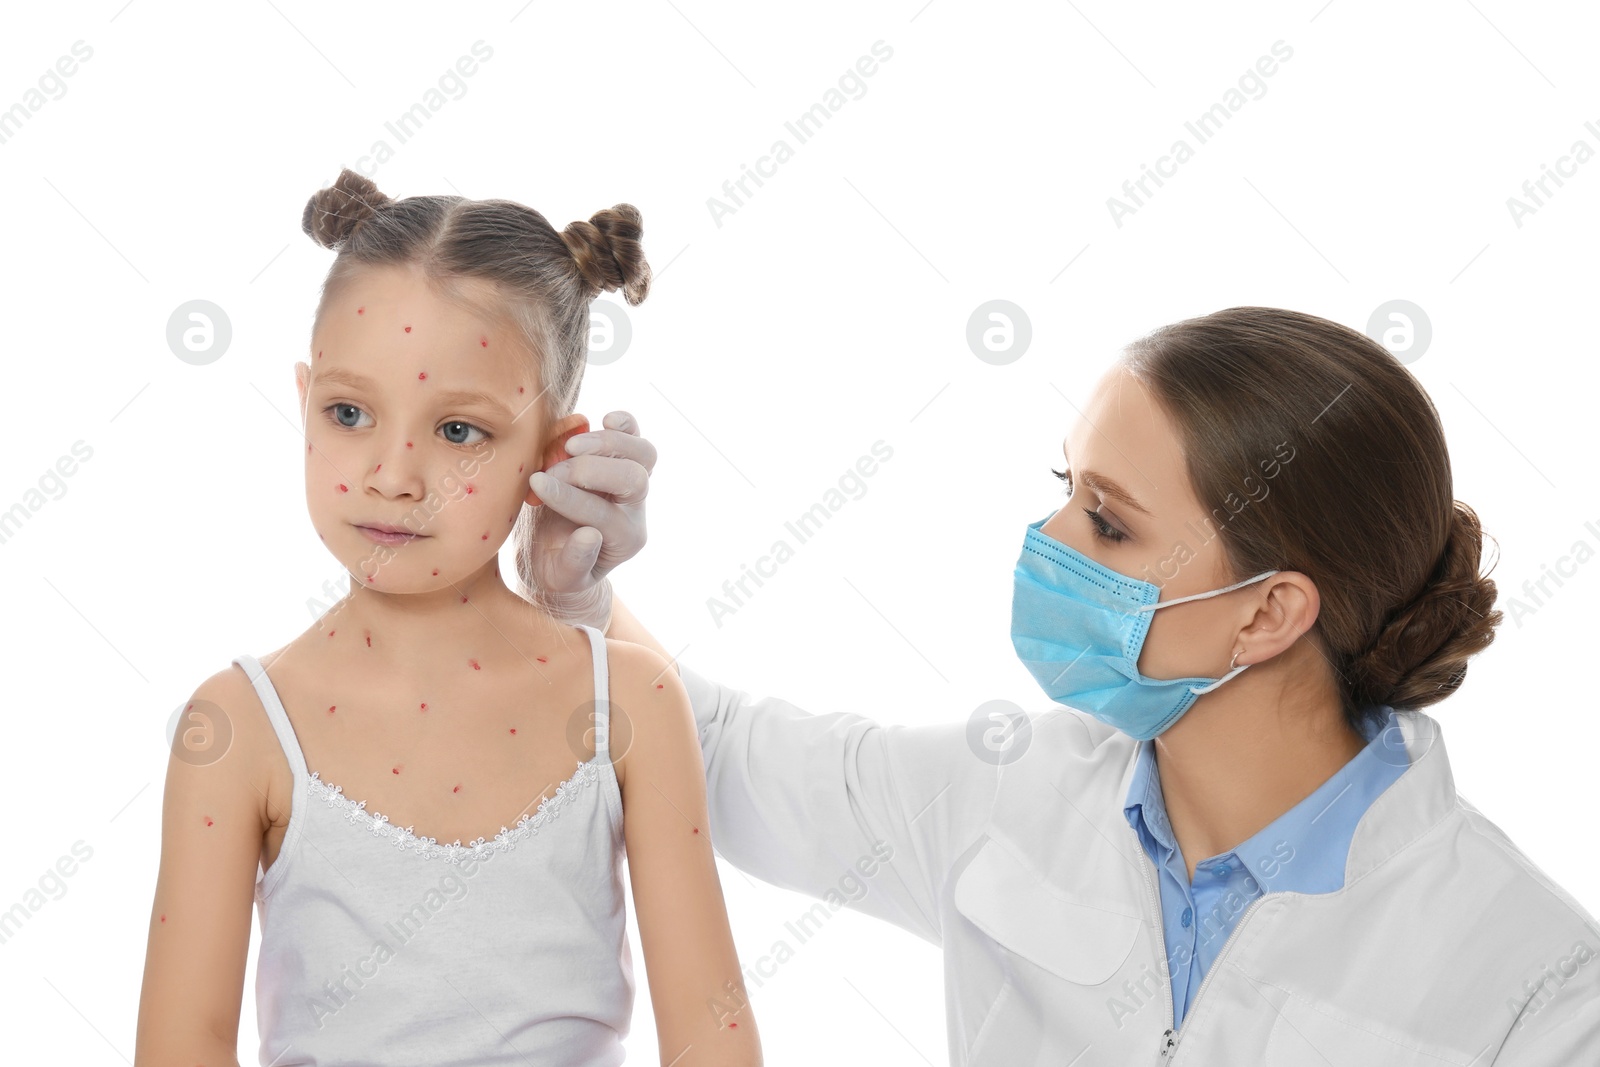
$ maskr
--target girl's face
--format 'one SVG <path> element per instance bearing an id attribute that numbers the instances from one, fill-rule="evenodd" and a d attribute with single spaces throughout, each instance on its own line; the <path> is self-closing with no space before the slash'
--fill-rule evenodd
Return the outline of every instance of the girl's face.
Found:
<path id="1" fill-rule="evenodd" d="M 295 366 L 306 436 L 305 465 L 307 506 L 314 526 L 326 545 L 359 583 L 382 593 L 420 593 L 457 586 L 492 565 L 524 502 L 537 503 L 526 482 L 530 474 L 564 458 L 564 437 L 587 428 L 587 419 L 574 413 L 550 428 L 541 424 L 535 363 L 506 322 L 435 295 L 419 272 L 409 267 L 365 268 L 326 311 L 312 344 L 311 362 Z M 495 293 L 485 284 L 470 281 L 463 288 L 471 299 L 492 308 Z"/>
<path id="2" fill-rule="evenodd" d="M 1212 514 L 1194 496 L 1176 431 L 1145 387 L 1116 365 L 1099 382 L 1089 405 L 1063 447 L 1070 500 L 1040 528 L 1043 533 L 1119 573 L 1159 585 L 1161 601 L 1218 588 L 1232 582 Z M 1221 677 L 1239 643 L 1235 639 L 1251 622 L 1272 579 L 1232 592 L 1154 612 L 1138 664 L 1139 672 L 1153 678 Z M 1242 480 L 1257 473 L 1246 469 L 1241 475 L 1240 497 L 1247 492 Z"/>

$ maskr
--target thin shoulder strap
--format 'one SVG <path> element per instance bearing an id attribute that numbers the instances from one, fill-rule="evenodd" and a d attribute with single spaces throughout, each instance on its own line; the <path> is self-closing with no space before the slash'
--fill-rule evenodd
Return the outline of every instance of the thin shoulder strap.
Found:
<path id="1" fill-rule="evenodd" d="M 243 654 L 234 658 L 233 662 L 241 666 L 249 677 L 271 722 L 297 781 L 308 777 L 307 765 L 295 733 L 286 712 L 268 675 L 258 660 L 250 654 Z"/>
<path id="2" fill-rule="evenodd" d="M 608 665 L 606 651 L 606 639 L 603 632 L 590 625 L 578 624 L 586 633 L 590 640 L 592 651 L 595 712 L 595 757 L 605 756 L 604 762 L 609 762 L 609 706 Z"/>

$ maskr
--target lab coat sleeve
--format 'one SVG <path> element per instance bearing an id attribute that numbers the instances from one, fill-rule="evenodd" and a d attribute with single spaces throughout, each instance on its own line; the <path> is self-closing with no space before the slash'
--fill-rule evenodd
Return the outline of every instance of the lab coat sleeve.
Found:
<path id="1" fill-rule="evenodd" d="M 680 673 L 695 712 L 705 766 L 711 839 L 719 854 L 734 866 L 773 884 L 820 898 L 831 908 L 849 907 L 903 927 L 938 945 L 941 941 L 939 898 L 954 860 L 986 826 L 997 780 L 996 766 L 978 758 L 968 745 L 966 720 L 922 726 L 884 725 L 853 712 L 809 713 L 775 696 L 753 699 L 745 692 L 708 680 L 680 662 Z"/>
<path id="2" fill-rule="evenodd" d="M 1559 975 L 1553 977 L 1529 1000 L 1493 1062 L 1493 1067 L 1573 1067 L 1600 1063 L 1600 958 L 1594 950 L 1600 945 L 1600 933 L 1592 925 L 1562 964 L 1575 967 L 1575 975 L 1558 986 Z"/>

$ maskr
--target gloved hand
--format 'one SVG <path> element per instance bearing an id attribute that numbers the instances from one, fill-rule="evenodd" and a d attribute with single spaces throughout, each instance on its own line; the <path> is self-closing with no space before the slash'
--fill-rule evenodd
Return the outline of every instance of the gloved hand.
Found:
<path id="1" fill-rule="evenodd" d="M 604 428 L 573 436 L 566 444 L 571 457 L 529 477 L 529 486 L 541 502 L 534 521 L 531 597 L 550 616 L 564 621 L 592 625 L 604 631 L 610 624 L 612 593 L 608 572 L 641 550 L 646 540 L 644 503 L 657 453 L 649 441 L 639 436 L 637 423 L 627 411 L 612 411 L 601 420 Z"/>

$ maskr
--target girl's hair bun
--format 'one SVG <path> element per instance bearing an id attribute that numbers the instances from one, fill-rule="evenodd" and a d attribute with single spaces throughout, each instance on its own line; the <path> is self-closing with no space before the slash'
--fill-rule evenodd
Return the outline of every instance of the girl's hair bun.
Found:
<path id="1" fill-rule="evenodd" d="M 591 299 L 600 292 L 621 289 L 627 302 L 635 306 L 646 298 L 652 275 L 641 245 L 642 223 L 640 213 L 633 205 L 622 203 L 596 213 L 587 221 L 573 221 L 559 235 L 572 255 L 578 275 L 585 285 L 586 296 Z"/>
<path id="2" fill-rule="evenodd" d="M 321 246 L 336 249 L 350 237 L 359 225 L 391 201 L 371 180 L 345 167 L 331 187 L 319 190 L 307 200 L 302 219 L 302 230 Z"/>

